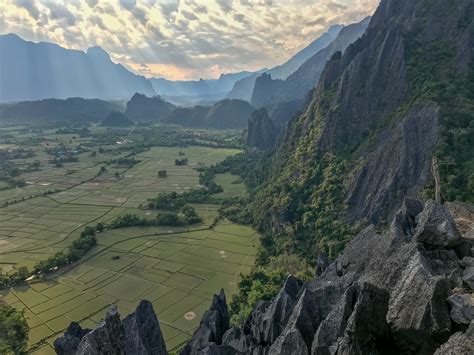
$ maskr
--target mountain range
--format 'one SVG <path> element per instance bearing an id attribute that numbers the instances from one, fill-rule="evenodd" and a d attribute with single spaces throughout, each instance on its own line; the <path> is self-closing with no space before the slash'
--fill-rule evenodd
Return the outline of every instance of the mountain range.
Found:
<path id="1" fill-rule="evenodd" d="M 237 73 L 221 74 L 218 79 L 205 79 L 185 81 L 174 81 L 163 78 L 146 78 L 131 72 L 122 65 L 113 62 L 107 52 L 96 46 L 83 51 L 67 49 L 53 43 L 42 42 L 36 43 L 24 40 L 14 34 L 0 35 L 0 102 L 30 101 L 53 98 L 63 99 L 73 97 L 108 99 L 129 99 L 135 92 L 151 96 L 158 94 L 174 104 L 187 106 L 203 103 L 211 103 L 227 97 L 250 100 L 255 79 L 268 69 L 262 69 L 256 72 L 245 71 Z M 335 24 L 324 34 L 297 53 L 286 62 L 267 71 L 275 78 L 284 79 L 296 70 L 302 63 L 334 40 L 343 26 Z"/>
<path id="2" fill-rule="evenodd" d="M 328 60 L 337 52 L 344 52 L 347 47 L 363 35 L 370 21 L 370 16 L 360 22 L 346 26 L 339 31 L 337 37 L 326 46 L 307 59 L 293 72 L 286 78 L 282 80 L 278 76 L 274 76 L 272 71 L 263 74 L 256 79 L 250 102 L 256 107 L 270 107 L 274 104 L 304 99 L 309 91 L 315 87 Z"/>
<path id="3" fill-rule="evenodd" d="M 277 79 L 285 79 L 298 69 L 303 63 L 321 50 L 325 48 L 336 39 L 339 33 L 344 26 L 340 25 L 333 25 L 323 34 L 312 42 L 306 47 L 297 53 L 285 63 L 270 69 L 262 69 L 245 78 L 238 80 L 234 85 L 231 91 L 229 92 L 228 97 L 250 101 L 256 80 L 262 73 L 266 73 Z"/>
<path id="4" fill-rule="evenodd" d="M 132 73 L 120 64 L 113 63 L 107 53 L 99 47 L 91 47 L 86 52 L 75 50 L 65 49 L 55 44 L 42 42 L 36 43 L 26 41 L 13 34 L 0 36 L 0 102 L 7 102 L 56 98 L 82 97 L 86 98 L 119 99 L 131 97 L 135 92 L 151 95 L 157 94 L 148 79 Z"/>

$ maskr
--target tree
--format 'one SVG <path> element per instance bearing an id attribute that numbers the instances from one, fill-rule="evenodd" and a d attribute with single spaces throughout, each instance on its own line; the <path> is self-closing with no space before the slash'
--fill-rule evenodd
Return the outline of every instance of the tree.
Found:
<path id="1" fill-rule="evenodd" d="M 117 180 L 118 179 L 120 178 L 120 174 L 117 170 L 114 174 L 114 176 Z"/>
<path id="2" fill-rule="evenodd" d="M 28 338 L 28 326 L 24 314 L 7 305 L 0 302 L 0 354 L 19 354 L 26 353 L 27 342 Z"/>
<path id="3" fill-rule="evenodd" d="M 159 170 L 158 173 L 158 177 L 161 178 L 166 178 L 167 176 L 167 171 L 165 170 Z"/>
<path id="4" fill-rule="evenodd" d="M 101 166 L 100 171 L 99 169 L 98 175 L 100 175 L 104 174 L 107 170 L 105 166 Z"/>
<path id="5" fill-rule="evenodd" d="M 177 159 L 175 160 L 175 164 L 176 166 L 180 166 L 187 165 L 188 161 L 188 159 L 186 158 L 182 159 Z"/>

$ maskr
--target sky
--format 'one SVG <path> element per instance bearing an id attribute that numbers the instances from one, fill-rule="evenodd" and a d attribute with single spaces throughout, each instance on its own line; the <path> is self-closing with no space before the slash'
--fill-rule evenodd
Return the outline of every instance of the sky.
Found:
<path id="1" fill-rule="evenodd" d="M 203 78 L 217 78 L 220 74 L 246 70 L 251 71 L 268 68 L 281 64 L 320 35 L 333 24 L 350 24 L 361 20 L 374 12 L 380 0 L 262 0 L 258 1 L 240 0 L 197 0 L 193 1 L 167 0 L 0 0 L 0 34 L 14 33 L 27 40 L 54 42 L 66 48 L 85 50 L 89 47 L 97 45 L 105 49 L 113 60 L 146 77 L 163 77 L 174 80 L 187 80 Z"/>

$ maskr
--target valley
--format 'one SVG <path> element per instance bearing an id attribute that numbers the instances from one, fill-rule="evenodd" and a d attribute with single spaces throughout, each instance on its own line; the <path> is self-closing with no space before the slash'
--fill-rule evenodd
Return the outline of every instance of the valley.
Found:
<path id="1" fill-rule="evenodd" d="M 336 355 L 383 354 L 470 355 L 474 353 L 474 0 L 263 1 L 68 1 L 0 2 L 6 28 L 0 34 L 0 354 L 69 355 Z"/>
<path id="2" fill-rule="evenodd" d="M 224 219 L 216 220 L 219 207 L 217 203 L 191 203 L 203 222 L 187 226 L 126 227 L 103 231 L 96 234 L 97 244 L 81 260 L 23 285 L 0 291 L 7 304 L 24 311 L 30 329 L 28 346 L 33 354 L 54 354 L 53 342 L 73 320 L 79 320 L 83 327 L 94 327 L 111 304 L 117 304 L 125 313 L 134 309 L 144 297 L 153 302 L 156 311 L 160 314 L 163 332 L 170 350 L 188 340 L 197 326 L 214 293 L 223 288 L 230 297 L 236 290 L 239 273 L 247 274 L 254 263 L 260 237 L 252 228 L 232 223 Z M 9 143 L 1 147 L 9 152 L 28 151 L 27 157 L 8 160 L 9 169 L 17 169 L 17 186 L 0 191 L 1 214 L 0 219 L 0 261 L 2 273 L 7 274 L 26 266 L 31 272 L 37 264 L 63 251 L 79 238 L 85 227 L 109 222 L 128 213 L 150 219 L 160 212 L 146 208 L 148 199 L 165 192 L 182 193 L 201 188 L 198 170 L 217 163 L 241 151 L 234 148 L 212 148 L 208 146 L 158 146 L 169 142 L 154 138 L 157 145 L 152 146 L 151 139 L 144 146 L 133 143 L 133 129 L 109 129 L 98 126 L 91 126 L 81 133 L 66 133 L 57 128 L 33 130 L 17 127 L 4 128 L 1 133 Z M 214 180 L 224 190 L 214 195 L 217 200 L 248 196 L 245 186 L 234 174 L 217 174 Z M 114 134 L 128 136 L 130 142 L 123 144 L 101 141 L 96 138 Z M 213 138 L 233 134 L 228 132 L 207 131 Z M 160 127 L 178 134 L 184 133 L 178 128 Z M 187 165 L 176 165 L 176 159 L 187 159 Z M 158 177 L 158 170 L 166 170 L 166 177 Z M 210 144 L 201 134 L 200 144 Z"/>

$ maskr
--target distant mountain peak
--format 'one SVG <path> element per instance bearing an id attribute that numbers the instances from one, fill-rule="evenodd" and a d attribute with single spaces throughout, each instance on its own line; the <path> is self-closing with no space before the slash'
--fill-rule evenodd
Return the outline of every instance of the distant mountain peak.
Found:
<path id="1" fill-rule="evenodd" d="M 341 24 L 335 24 L 331 26 L 330 26 L 326 32 L 330 33 L 339 31 L 345 26 Z"/>
<path id="2" fill-rule="evenodd" d="M 8 38 L 20 40 L 24 40 L 17 35 L 13 33 L 6 33 L 8 34 L 0 35 L 0 38 Z"/>
<path id="3" fill-rule="evenodd" d="M 94 46 L 87 49 L 87 55 L 94 58 L 99 59 L 110 61 L 111 61 L 109 54 L 102 48 L 99 46 Z"/>
<path id="4" fill-rule="evenodd" d="M 111 99 L 119 99 L 128 98 L 136 92 L 144 93 L 151 96 L 156 94 L 150 81 L 143 77 L 135 74 L 120 65 L 115 64 L 105 50 L 97 46 L 89 48 L 87 51 L 68 49 L 51 42 L 35 42 L 27 41 L 14 34 L 0 35 L 0 68 L 8 68 L 8 70 L 3 70 L 0 76 L 0 102 L 8 102 L 54 98 L 64 99 L 68 97 L 75 97 Z M 54 77 L 54 85 L 51 84 Z"/>

